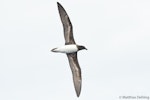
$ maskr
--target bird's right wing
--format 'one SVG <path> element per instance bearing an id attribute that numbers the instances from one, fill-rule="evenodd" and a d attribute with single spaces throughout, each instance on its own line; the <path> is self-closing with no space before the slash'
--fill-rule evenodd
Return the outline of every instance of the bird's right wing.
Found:
<path id="1" fill-rule="evenodd" d="M 64 34 L 65 40 L 65 44 L 75 44 L 74 38 L 73 35 L 73 30 L 71 22 L 68 15 L 67 14 L 65 10 L 60 3 L 57 2 L 59 12 L 62 24 L 63 24 Z"/>
<path id="2" fill-rule="evenodd" d="M 82 80 L 81 75 L 81 71 L 78 61 L 77 57 L 77 53 L 69 53 L 71 54 L 67 54 L 67 56 L 69 60 L 69 62 L 72 72 L 74 85 L 77 96 L 79 97 L 81 89 Z"/>

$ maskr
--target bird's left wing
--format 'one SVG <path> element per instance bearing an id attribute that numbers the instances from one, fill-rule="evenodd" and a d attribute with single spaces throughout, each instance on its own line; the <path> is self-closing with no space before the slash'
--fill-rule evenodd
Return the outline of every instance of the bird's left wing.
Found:
<path id="1" fill-rule="evenodd" d="M 72 72 L 74 85 L 77 96 L 79 97 L 81 89 L 82 80 L 81 75 L 81 71 L 78 61 L 77 57 L 77 53 L 69 53 L 71 54 L 67 54 L 67 56 L 69 60 L 69 62 Z"/>

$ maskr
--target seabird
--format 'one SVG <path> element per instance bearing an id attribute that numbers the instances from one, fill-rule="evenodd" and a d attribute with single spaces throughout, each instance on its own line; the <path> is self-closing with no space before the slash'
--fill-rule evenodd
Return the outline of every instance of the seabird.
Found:
<path id="1" fill-rule="evenodd" d="M 81 75 L 81 71 L 78 61 L 77 56 L 77 52 L 80 50 L 84 49 L 88 50 L 83 46 L 81 45 L 77 45 L 75 42 L 73 35 L 73 28 L 70 20 L 68 15 L 67 14 L 65 10 L 59 2 L 57 2 L 59 14 L 60 14 L 61 22 L 62 22 L 64 31 L 65 45 L 57 48 L 52 49 L 51 51 L 54 52 L 65 53 L 67 55 L 69 62 L 72 72 L 74 85 L 77 96 L 78 97 L 79 97 L 81 89 L 82 78 Z"/>

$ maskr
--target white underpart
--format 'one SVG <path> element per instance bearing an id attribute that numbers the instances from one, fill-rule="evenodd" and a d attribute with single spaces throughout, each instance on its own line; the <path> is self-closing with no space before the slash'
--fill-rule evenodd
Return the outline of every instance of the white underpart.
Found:
<path id="1" fill-rule="evenodd" d="M 66 45 L 59 47 L 54 50 L 55 52 L 66 53 L 73 53 L 78 51 L 78 49 L 76 45 L 72 44 L 70 45 Z"/>

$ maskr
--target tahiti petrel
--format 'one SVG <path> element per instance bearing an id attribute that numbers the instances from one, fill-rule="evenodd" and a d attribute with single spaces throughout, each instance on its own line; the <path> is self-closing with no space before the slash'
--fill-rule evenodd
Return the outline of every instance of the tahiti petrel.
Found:
<path id="1" fill-rule="evenodd" d="M 81 77 L 81 71 L 78 61 L 77 56 L 77 52 L 80 50 L 84 49 L 88 50 L 83 46 L 79 45 L 78 46 L 75 42 L 73 35 L 73 30 L 71 22 L 68 15 L 67 14 L 65 10 L 60 3 L 57 2 L 59 12 L 61 20 L 61 21 L 63 25 L 64 32 L 65 44 L 64 46 L 52 49 L 51 51 L 54 52 L 66 53 L 66 54 L 68 58 L 69 62 L 72 72 L 74 85 L 77 96 L 79 97 L 81 89 L 82 78 Z"/>

